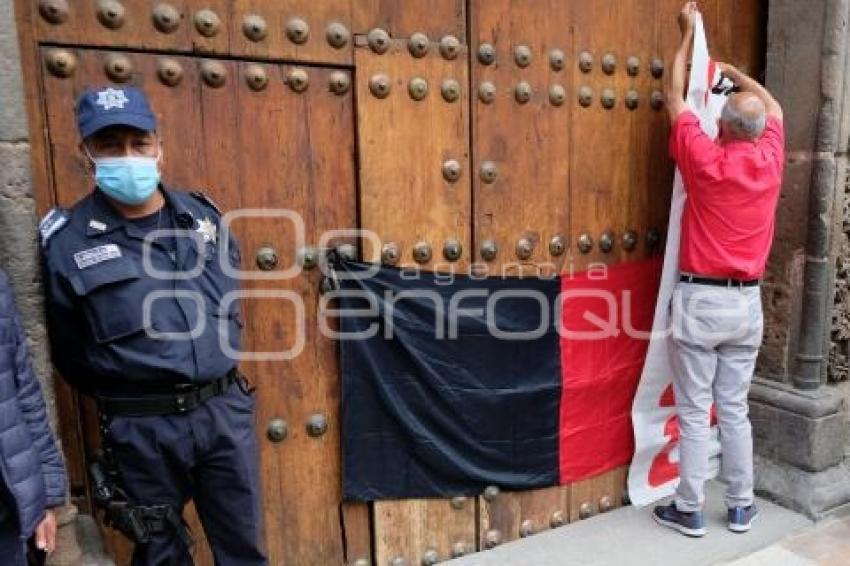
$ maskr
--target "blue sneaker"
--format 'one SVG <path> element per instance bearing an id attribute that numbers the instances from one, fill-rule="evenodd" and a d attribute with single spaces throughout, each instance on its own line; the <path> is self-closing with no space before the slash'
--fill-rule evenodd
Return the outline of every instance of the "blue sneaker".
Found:
<path id="1" fill-rule="evenodd" d="M 688 513 L 679 511 L 674 502 L 666 506 L 659 506 L 654 508 L 653 517 L 657 523 L 675 530 L 687 536 L 694 537 L 703 537 L 707 532 L 705 526 L 702 511 L 697 511 Z"/>
<path id="2" fill-rule="evenodd" d="M 751 505 L 747 507 L 736 507 L 728 509 L 728 529 L 737 533 L 743 533 L 749 531 L 755 518 L 758 516 L 759 512 L 755 505 Z"/>

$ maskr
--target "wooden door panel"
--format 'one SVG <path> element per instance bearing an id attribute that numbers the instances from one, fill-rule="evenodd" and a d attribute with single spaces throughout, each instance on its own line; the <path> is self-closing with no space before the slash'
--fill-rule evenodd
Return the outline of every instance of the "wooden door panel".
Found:
<path id="1" fill-rule="evenodd" d="M 333 64 L 350 64 L 353 44 L 351 9 L 351 0 L 324 0 L 320 2 L 309 0 L 173 0 L 166 2 L 155 0 L 76 0 L 52 11 L 50 6 L 60 6 L 62 2 L 35 0 L 17 0 L 21 2 L 30 2 L 35 16 L 35 34 L 38 39 L 58 43 L 110 47 L 123 47 L 141 50 L 163 50 L 188 53 L 203 53 L 280 60 L 294 60 Z M 341 25 L 345 32 L 345 41 L 334 45 L 328 37 L 332 23 Z M 297 35 L 289 36 L 286 28 L 295 19 L 306 23 L 304 39 Z"/>
<path id="2" fill-rule="evenodd" d="M 624 466 L 592 478 L 570 484 L 571 497 L 568 508 L 568 521 L 572 522 L 588 518 L 596 514 L 610 511 L 623 505 L 627 478 L 628 466 Z"/>
<path id="3" fill-rule="evenodd" d="M 394 244 L 399 251 L 397 266 L 422 266 L 428 270 L 464 272 L 470 264 L 470 174 L 469 170 L 467 72 L 464 47 L 454 60 L 444 59 L 433 44 L 427 56 L 418 59 L 410 54 L 404 41 L 395 40 L 386 54 L 378 54 L 365 47 L 356 49 L 358 130 L 360 167 L 360 200 L 361 228 L 374 232 L 383 244 Z M 475 546 L 475 511 L 473 502 L 467 502 L 462 509 L 454 509 L 447 500 L 375 501 L 374 518 L 375 558 L 380 565 L 400 556 L 411 564 L 419 564 L 429 550 L 446 559 L 457 545 L 472 551 Z M 461 256 L 452 262 L 443 257 L 443 245 L 452 238 L 462 246 Z M 389 94 L 383 98 L 375 95 L 369 83 L 382 74 L 390 85 Z M 411 79 L 425 80 L 427 95 L 416 101 L 409 91 Z M 417 263 L 412 254 L 416 243 L 428 243 L 431 251 L 430 259 Z M 446 100 L 441 91 L 445 80 L 454 80 L 460 88 L 456 99 Z M 458 162 L 460 174 L 451 180 L 444 178 L 443 167 L 449 159 Z M 363 255 L 367 260 L 381 261 L 381 251 L 367 244 Z"/>
<path id="4" fill-rule="evenodd" d="M 127 53 L 135 71 L 131 81 L 146 90 L 158 115 L 165 156 L 163 167 L 165 180 L 188 188 L 203 188 L 225 210 L 260 208 L 293 210 L 303 218 L 305 235 L 299 243 L 292 222 L 278 217 L 237 219 L 233 225 L 242 246 L 243 268 L 257 273 L 255 254 L 263 245 L 276 249 L 280 269 L 294 263 L 300 245 L 317 244 L 324 230 L 355 227 L 354 134 L 353 93 L 334 94 L 328 86 L 333 69 L 311 68 L 308 72 L 311 87 L 299 94 L 285 84 L 291 66 L 217 60 L 227 77 L 225 84 L 213 89 L 200 79 L 203 62 L 190 58 L 172 57 L 184 70 L 180 85 L 166 86 L 157 79 L 158 56 Z M 301 565 L 344 562 L 340 517 L 339 400 L 337 359 L 334 344 L 319 334 L 316 315 L 320 274 L 315 268 L 288 279 L 244 282 L 245 289 L 263 291 L 288 291 L 304 301 L 303 319 L 289 302 L 266 298 L 242 299 L 246 325 L 244 344 L 247 351 L 274 352 L 292 347 L 297 332 L 304 332 L 305 352 L 290 361 L 249 361 L 240 365 L 259 387 L 257 414 L 264 498 L 266 539 L 271 563 Z M 82 87 L 105 83 L 102 67 L 110 52 L 76 49 L 78 68 L 71 79 L 44 76 L 58 202 L 68 206 L 90 190 L 83 159 L 76 153 L 77 135 L 73 120 L 73 102 Z M 368 553 L 368 515 L 352 514 L 347 520 L 360 551 Z M 266 423 L 279 417 L 288 423 L 288 435 L 282 443 L 272 443 L 265 436 Z M 328 431 L 319 437 L 309 436 L 306 425 L 313 414 L 325 416 Z M 260 71 L 268 77 L 266 88 L 252 90 L 242 77 Z M 203 543 L 199 545 L 199 563 L 212 563 Z"/>
<path id="5" fill-rule="evenodd" d="M 395 40 L 387 53 L 378 54 L 366 48 L 357 48 L 355 56 L 358 76 L 357 87 L 361 223 L 362 229 L 374 231 L 383 243 L 395 244 L 399 250 L 398 265 L 419 265 L 428 269 L 444 269 L 461 268 L 468 263 L 470 244 L 470 216 L 467 75 L 464 48 L 455 60 L 446 60 L 434 49 L 423 58 L 412 57 L 403 41 Z M 462 254 L 456 261 L 448 262 L 443 256 L 444 243 L 452 238 L 462 245 Z M 431 259 L 417 264 L 413 257 L 413 247 L 420 242 L 427 243 L 431 250 Z M 385 77 L 389 85 L 389 94 L 382 98 L 373 93 L 371 83 L 378 77 Z M 423 80 L 427 93 L 422 100 L 414 100 L 409 91 L 412 80 Z M 459 89 L 455 100 L 447 101 L 440 92 L 445 81 L 454 81 Z M 456 161 L 460 171 L 456 179 L 446 180 L 442 170 L 447 161 Z M 380 252 L 367 245 L 363 257 L 380 262 Z"/>
<path id="6" fill-rule="evenodd" d="M 573 224 L 578 238 L 586 234 L 592 241 L 591 251 L 576 255 L 576 263 L 583 267 L 595 261 L 608 264 L 638 259 L 649 250 L 646 245 L 647 167 L 647 151 L 638 151 L 641 135 L 646 133 L 653 113 L 663 115 L 663 108 L 653 109 L 650 102 L 652 93 L 662 89 L 657 79 L 651 81 L 650 66 L 654 55 L 652 41 L 652 18 L 645 25 L 635 26 L 646 3 L 639 0 L 614 1 L 605 0 L 574 6 L 575 30 L 575 53 L 590 55 L 593 67 L 584 72 L 577 63 L 571 69 L 577 89 L 591 89 L 592 99 L 586 108 L 576 100 L 572 129 L 575 142 L 571 156 L 573 171 L 571 191 L 573 200 Z M 632 251 L 623 245 L 622 236 L 632 230 L 638 237 L 638 244 Z M 635 77 L 629 75 L 626 68 L 628 57 L 637 57 L 641 64 Z M 637 107 L 629 110 L 624 100 L 630 92 L 637 95 Z M 605 108 L 603 98 L 607 95 L 613 95 L 613 107 Z M 613 69 L 605 69 L 606 58 L 616 61 Z M 606 252 L 605 238 L 611 238 L 613 246 Z"/>
<path id="7" fill-rule="evenodd" d="M 252 338 L 249 348 L 259 352 L 282 351 L 295 345 L 297 333 L 304 333 L 305 350 L 290 361 L 257 361 L 246 365 L 260 376 L 259 387 L 265 391 L 258 415 L 260 427 L 274 419 L 282 419 L 289 425 L 286 440 L 276 444 L 265 440 L 261 461 L 266 497 L 266 529 L 270 562 L 292 564 L 341 563 L 344 558 L 340 523 L 339 380 L 335 345 L 319 333 L 317 317 L 321 272 L 312 268 L 291 279 L 276 281 L 250 281 L 245 286 L 258 291 L 291 291 L 304 302 L 303 316 L 288 305 L 265 299 L 243 301 Z M 299 242 L 292 222 L 276 218 L 247 218 L 234 224 L 242 231 L 244 264 L 248 267 L 261 247 L 268 246 L 277 251 L 279 270 L 296 264 L 301 245 L 317 246 L 324 230 L 355 227 L 353 108 L 351 91 L 341 96 L 329 91 L 330 70 L 309 68 L 310 88 L 299 95 L 283 82 L 292 69 L 287 66 L 263 66 L 269 75 L 269 87 L 259 93 L 243 87 L 237 94 L 239 152 L 231 156 L 238 176 L 236 185 L 242 189 L 241 206 L 246 209 L 291 210 L 302 215 L 306 240 Z M 316 415 L 327 421 L 327 432 L 319 436 L 310 435 L 307 424 Z M 239 76 L 244 76 L 250 64 L 240 63 Z"/>
<path id="8" fill-rule="evenodd" d="M 482 497 L 479 502 L 480 517 L 479 522 L 479 545 L 481 549 L 487 549 L 521 537 L 525 537 L 566 524 L 569 520 L 568 514 L 571 490 L 560 486 L 520 492 L 509 492 L 501 493 L 489 501 Z"/>
<path id="9" fill-rule="evenodd" d="M 496 274 L 520 270 L 523 263 L 529 266 L 552 263 L 559 269 L 564 256 L 553 256 L 549 251 L 550 239 L 559 236 L 569 243 L 570 184 L 570 135 L 572 88 L 568 55 L 570 51 L 570 3 L 554 0 L 540 1 L 481 0 L 473 2 L 471 23 L 473 37 L 471 65 L 473 72 L 473 147 L 476 259 L 484 262 L 480 249 L 488 242 L 494 243 L 498 250 L 494 261 L 488 262 Z M 533 247 L 532 255 L 522 258 L 517 255 L 517 246 L 524 237 Z M 557 50 L 564 54 L 564 68 L 554 68 L 549 61 L 551 54 Z M 518 103 L 516 89 L 524 84 L 531 88 L 530 100 Z M 563 88 L 564 98 L 558 106 L 550 101 L 551 88 Z M 491 45 L 494 52 L 492 63 L 483 63 L 479 51 Z M 516 51 L 527 49 L 531 58 L 524 68 L 516 59 Z M 485 101 L 481 93 L 488 88 L 495 90 L 491 101 Z M 495 168 L 494 179 L 485 178 L 487 167 Z"/>
<path id="10" fill-rule="evenodd" d="M 714 60 L 732 63 L 757 78 L 761 77 L 764 70 L 764 63 L 766 40 L 767 3 L 760 0 L 700 0 L 699 5 L 705 24 L 710 52 Z M 654 0 L 658 30 L 657 37 L 662 51 L 670 60 L 680 41 L 680 34 L 676 22 L 676 18 L 682 4 L 674 0 Z"/>
<path id="11" fill-rule="evenodd" d="M 370 514 L 370 505 L 364 502 L 360 503 L 347 502 L 342 504 L 341 519 L 345 536 L 345 564 L 353 566 L 367 566 L 371 564 L 372 550 L 372 536 Z"/>
<path id="12" fill-rule="evenodd" d="M 434 556 L 441 561 L 476 551 L 475 530 L 475 498 L 458 498 L 454 500 L 419 500 L 385 501 L 375 503 L 375 552 L 376 564 L 390 564 L 398 558 L 406 559 L 406 564 L 426 564 L 428 558 Z"/>
<path id="13" fill-rule="evenodd" d="M 549 243 L 558 238 L 568 247 L 571 240 L 570 161 L 573 88 L 571 68 L 571 3 L 558 1 L 474 0 L 471 5 L 472 130 L 474 175 L 473 179 L 475 259 L 494 276 L 541 272 L 550 274 L 569 269 L 568 251 L 552 252 Z M 557 487 L 518 493 L 503 492 L 494 498 L 479 498 L 479 540 L 481 549 L 510 541 L 560 524 L 568 518 L 569 487 Z M 527 101 L 519 100 L 517 89 L 525 85 L 532 91 Z M 486 254 L 488 246 L 496 246 L 496 256 L 490 260 Z M 489 167 L 496 169 L 494 177 L 486 177 Z M 492 98 L 488 98 L 483 89 L 492 88 Z M 523 256 L 521 249 L 525 244 L 531 247 Z M 492 52 L 491 58 L 487 58 L 488 45 Z"/>

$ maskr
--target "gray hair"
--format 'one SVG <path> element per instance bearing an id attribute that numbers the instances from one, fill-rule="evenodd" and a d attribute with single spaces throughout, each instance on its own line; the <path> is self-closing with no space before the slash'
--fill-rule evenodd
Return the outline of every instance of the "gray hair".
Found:
<path id="1" fill-rule="evenodd" d="M 729 99 L 723 107 L 721 117 L 722 122 L 728 125 L 733 131 L 741 136 L 752 139 L 758 138 L 762 133 L 766 126 L 766 116 L 765 112 L 761 112 L 758 116 L 748 116 L 741 112 L 739 108 Z"/>

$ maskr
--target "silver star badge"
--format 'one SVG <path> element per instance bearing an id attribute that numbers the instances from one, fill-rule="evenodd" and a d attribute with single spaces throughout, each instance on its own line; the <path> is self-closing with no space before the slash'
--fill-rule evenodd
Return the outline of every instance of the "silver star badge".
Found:
<path id="1" fill-rule="evenodd" d="M 96 104 L 102 106 L 104 110 L 109 110 L 113 108 L 123 109 L 125 105 L 129 100 L 126 96 L 123 90 L 115 89 L 110 87 L 98 92 L 98 97 Z"/>
<path id="2" fill-rule="evenodd" d="M 197 221 L 199 226 L 195 229 L 203 238 L 204 243 L 210 243 L 208 242 L 216 243 L 217 235 L 217 227 L 207 216 L 203 219 Z"/>

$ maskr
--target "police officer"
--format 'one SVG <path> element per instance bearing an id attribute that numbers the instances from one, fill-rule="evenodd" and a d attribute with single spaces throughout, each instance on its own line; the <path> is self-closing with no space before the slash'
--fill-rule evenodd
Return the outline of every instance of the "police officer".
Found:
<path id="1" fill-rule="evenodd" d="M 76 111 L 82 151 L 93 167 L 95 189 L 69 209 L 52 209 L 40 223 L 48 317 L 54 363 L 70 383 L 98 400 L 107 462 L 130 506 L 113 506 L 126 514 L 113 521 L 136 540 L 133 565 L 191 564 L 190 543 L 180 519 L 185 502 L 193 499 L 218 565 L 267 564 L 260 546 L 260 495 L 253 391 L 236 369 L 235 352 L 239 350 L 241 322 L 236 297 L 238 286 L 233 270 L 239 266 L 238 246 L 221 224 L 219 209 L 201 193 L 169 189 L 160 182 L 161 143 L 156 132 L 156 121 L 145 95 L 136 88 L 121 86 L 86 90 L 78 100 Z"/>

